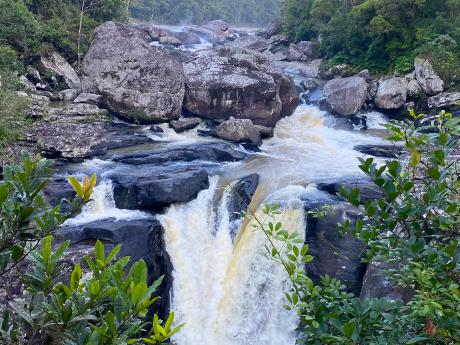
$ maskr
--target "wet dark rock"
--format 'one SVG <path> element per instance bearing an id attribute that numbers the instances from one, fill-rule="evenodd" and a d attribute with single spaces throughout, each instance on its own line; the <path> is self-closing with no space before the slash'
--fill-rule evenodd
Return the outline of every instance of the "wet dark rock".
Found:
<path id="1" fill-rule="evenodd" d="M 274 133 L 274 128 L 272 127 L 265 126 L 259 125 L 255 125 L 256 129 L 260 132 L 261 137 L 264 139 L 273 137 Z"/>
<path id="2" fill-rule="evenodd" d="M 110 219 L 105 219 L 96 221 L 82 225 L 61 227 L 56 234 L 57 238 L 61 240 L 69 240 L 71 244 L 70 248 L 77 247 L 82 244 L 93 244 L 97 240 L 103 241 L 106 245 L 106 250 L 109 251 L 115 245 L 122 244 L 121 252 L 118 257 L 130 256 L 130 264 L 142 259 L 147 263 L 148 271 L 148 279 L 150 283 L 164 275 L 163 281 L 157 292 L 161 299 L 158 303 L 155 304 L 152 311 L 160 313 L 161 317 L 167 316 L 169 309 L 169 296 L 172 285 L 172 265 L 163 240 L 163 229 L 158 220 L 152 217 L 141 219 L 120 220 Z"/>
<path id="3" fill-rule="evenodd" d="M 398 287 L 392 282 L 388 278 L 383 270 L 392 268 L 390 265 L 377 262 L 373 262 L 367 266 L 366 272 L 364 277 L 360 296 L 362 299 L 377 298 L 384 298 L 390 300 L 402 300 L 407 303 L 413 298 L 414 292 L 407 288 Z"/>
<path id="4" fill-rule="evenodd" d="M 198 126 L 200 123 L 200 119 L 196 118 L 183 118 L 178 120 L 172 121 L 169 124 L 170 127 L 174 129 L 176 133 L 180 133 L 194 128 Z"/>
<path id="5" fill-rule="evenodd" d="M 242 220 L 247 209 L 250 204 L 259 184 L 259 174 L 251 174 L 231 183 L 230 195 L 227 201 L 227 206 L 229 214 L 229 219 L 232 224 L 230 229 L 231 233 L 232 240 L 234 240 Z"/>
<path id="6" fill-rule="evenodd" d="M 68 182 L 66 178 L 57 176 L 54 176 L 48 183 L 44 189 L 44 193 L 45 199 L 48 204 L 53 207 L 59 204 L 61 200 L 65 199 L 69 199 L 73 198 L 76 194 L 72 187 Z"/>
<path id="7" fill-rule="evenodd" d="M 150 171 L 129 170 L 122 173 L 115 173 L 111 176 L 114 187 L 113 191 L 116 208 L 129 209 L 148 210 L 153 211 L 161 209 L 175 203 L 183 203 L 188 202 L 194 199 L 200 191 L 209 187 L 208 174 L 204 168 L 191 166 L 193 167 L 156 167 L 149 170 Z"/>
<path id="8" fill-rule="evenodd" d="M 431 108 L 442 108 L 458 106 L 460 101 L 460 92 L 445 92 L 428 98 L 428 107 Z"/>
<path id="9" fill-rule="evenodd" d="M 328 193 L 333 196 L 337 196 L 337 195 L 342 187 L 348 190 L 359 188 L 361 192 L 361 202 L 364 203 L 365 201 L 379 198 L 383 197 L 383 193 L 369 178 L 363 177 L 350 177 L 342 180 L 331 182 L 318 183 L 316 187 L 320 190 Z"/>
<path id="10" fill-rule="evenodd" d="M 155 133 L 164 133 L 163 127 L 162 129 L 160 126 L 156 125 L 151 125 L 150 128 L 151 131 Z"/>
<path id="11" fill-rule="evenodd" d="M 339 233 L 337 223 L 343 223 L 345 219 L 349 219 L 353 228 L 356 219 L 360 216 L 360 211 L 347 203 L 332 201 L 319 203 L 315 196 L 313 199 L 305 200 L 305 210 L 307 213 L 312 210 L 319 209 L 324 206 L 328 206 L 328 214 L 323 218 L 316 218 L 311 215 L 307 215 L 306 224 L 306 243 L 310 246 L 309 254 L 315 258 L 310 264 L 306 266 L 308 275 L 314 282 L 319 283 L 321 276 L 326 275 L 341 280 L 346 286 L 348 291 L 353 292 L 359 295 L 366 268 L 365 264 L 360 261 L 365 248 L 362 242 L 347 235 L 343 236 Z"/>
<path id="12" fill-rule="evenodd" d="M 403 152 L 403 147 L 394 145 L 356 145 L 353 149 L 362 153 L 376 157 L 391 158 L 397 159 Z"/>
<path id="13" fill-rule="evenodd" d="M 113 157 L 113 161 L 132 165 L 153 164 L 162 164 L 170 162 L 189 162 L 197 160 L 197 161 L 220 162 L 229 162 L 239 161 L 247 158 L 248 155 L 236 149 L 233 145 L 225 143 L 207 143 L 205 144 L 198 144 L 183 146 L 178 146 L 165 149 L 149 151 L 131 154 L 121 155 Z"/>

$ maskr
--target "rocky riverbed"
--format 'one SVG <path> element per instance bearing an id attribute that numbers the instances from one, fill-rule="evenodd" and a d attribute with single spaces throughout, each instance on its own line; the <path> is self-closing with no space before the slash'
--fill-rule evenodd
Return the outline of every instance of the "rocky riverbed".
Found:
<path id="1" fill-rule="evenodd" d="M 312 42 L 289 43 L 276 25 L 261 33 L 234 28 L 222 21 L 214 21 L 202 26 L 166 27 L 108 22 L 97 28 L 93 42 L 83 62 L 80 75 L 56 53 L 44 58 L 21 78 L 24 90 L 21 95 L 31 100 L 30 116 L 35 119 L 22 145 L 57 161 L 56 173 L 45 191 L 49 204 L 73 194 L 66 181 L 69 175 L 98 174 L 98 182 L 92 201 L 82 213 L 59 230 L 57 237 L 71 240 L 74 260 L 88 251 L 89 245 L 99 238 L 110 245 L 123 244 L 122 254 L 147 261 L 151 280 L 166 275 L 159 292 L 163 301 L 155 308 L 163 315 L 172 308 L 187 326 L 175 340 L 178 345 L 253 344 L 293 344 L 294 318 L 281 309 L 286 278 L 263 254 L 263 238 L 254 233 L 244 218 L 245 211 L 257 212 L 264 202 L 279 202 L 283 207 L 283 222 L 304 234 L 316 261 L 307 270 L 314 280 L 324 273 L 342 279 L 354 293 L 378 297 L 396 293 L 390 288 L 382 290 L 377 276 L 360 261 L 361 243 L 338 235 L 335 225 L 345 219 L 355 220 L 360 210 L 340 201 L 336 194 L 341 185 L 363 188 L 363 199 L 375 197 L 377 192 L 359 171 L 357 157 L 374 157 L 378 160 L 395 157 L 402 149 L 385 141 L 383 124 L 397 110 L 410 107 L 421 91 L 428 95 L 427 106 L 433 108 L 453 106 L 460 97 L 456 92 L 444 92 L 444 85 L 427 60 L 415 59 L 413 74 L 376 79 L 365 70 L 356 75 L 348 75 L 347 66 L 338 66 L 322 72 L 318 45 Z M 322 220 L 311 218 L 309 211 L 329 205 L 329 214 Z M 198 339 L 202 326 L 210 330 L 205 339 Z"/>

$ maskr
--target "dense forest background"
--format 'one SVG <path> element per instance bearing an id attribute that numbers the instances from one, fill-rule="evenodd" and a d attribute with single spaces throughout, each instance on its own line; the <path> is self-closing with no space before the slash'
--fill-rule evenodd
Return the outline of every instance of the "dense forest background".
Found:
<path id="1" fill-rule="evenodd" d="M 278 16 L 281 0 L 216 0 L 212 1 L 204 0 L 134 0 L 130 6 L 130 13 L 132 17 L 147 21 L 152 21 L 157 23 L 172 24 L 201 24 L 210 20 L 219 19 L 223 19 L 230 23 L 237 25 L 260 26 L 265 25 Z"/>
<path id="2" fill-rule="evenodd" d="M 323 54 L 331 60 L 331 64 L 345 62 L 363 68 L 368 68 L 374 72 L 386 72 L 393 70 L 400 73 L 413 71 L 413 63 L 415 55 L 425 55 L 433 61 L 445 81 L 460 81 L 460 0 L 284 0 L 282 8 L 282 12 L 286 25 L 286 32 L 293 41 L 317 39 L 321 42 Z"/>

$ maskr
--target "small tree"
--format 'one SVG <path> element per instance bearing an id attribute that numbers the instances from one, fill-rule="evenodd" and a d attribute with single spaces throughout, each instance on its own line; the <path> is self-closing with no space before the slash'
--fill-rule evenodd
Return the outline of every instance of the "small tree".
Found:
<path id="1" fill-rule="evenodd" d="M 341 231 L 362 240 L 368 246 L 364 260 L 370 265 L 384 263 L 387 268 L 384 272 L 394 285 L 412 291 L 413 296 L 407 303 L 382 299 L 360 299 L 343 291 L 345 287 L 339 280 L 323 277 L 321 284 L 317 285 L 305 274 L 304 265 L 314 260 L 308 253 L 308 247 L 298 234 L 289 235 L 280 222 L 257 223 L 271 244 L 268 249 L 272 257 L 284 266 L 292 282 L 292 289 L 286 295 L 288 303 L 286 308 L 294 310 L 300 316 L 299 344 L 447 344 L 452 345 L 460 343 L 460 177 L 457 165 L 459 150 L 460 119 L 454 119 L 451 114 L 442 112 L 434 125 L 417 126 L 415 121 L 394 122 L 386 126 L 392 134 L 389 140 L 404 143 L 408 159 L 386 161 L 383 166 L 377 166 L 373 159 L 361 159 L 360 168 L 382 192 L 383 198 L 366 201 L 362 208 L 364 215 L 353 228 L 347 220 L 341 227 Z M 361 206 L 360 189 L 348 190 L 342 189 L 339 194 L 357 208 Z M 281 210 L 276 206 L 265 206 L 264 213 L 272 220 Z M 413 120 L 419 120 L 423 116 L 417 116 L 412 112 Z"/>

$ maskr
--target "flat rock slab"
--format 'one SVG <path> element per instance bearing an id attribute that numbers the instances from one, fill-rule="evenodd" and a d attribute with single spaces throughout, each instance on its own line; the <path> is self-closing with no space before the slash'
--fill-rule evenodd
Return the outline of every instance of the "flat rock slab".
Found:
<path id="1" fill-rule="evenodd" d="M 120 129 L 107 122 L 82 116 L 52 116 L 45 121 L 41 121 L 27 133 L 28 140 L 37 142 L 40 151 L 46 158 L 73 159 L 83 159 L 105 154 L 110 149 L 120 148 L 152 142 L 153 141 L 144 134 L 128 129 Z"/>
<path id="2" fill-rule="evenodd" d="M 116 156 L 112 158 L 113 161 L 132 165 L 153 164 L 161 164 L 171 162 L 189 162 L 197 160 L 197 161 L 220 162 L 233 162 L 242 160 L 248 157 L 247 154 L 239 150 L 233 145 L 225 143 L 208 143 L 204 144 L 199 144 L 174 147 L 165 149 L 148 151 L 137 153 Z"/>
<path id="3" fill-rule="evenodd" d="M 147 170 L 135 169 L 112 174 L 114 199 L 117 208 L 128 209 L 148 210 L 153 211 L 158 210 L 175 203 L 183 203 L 188 202 L 194 199 L 200 191 L 209 187 L 208 173 L 204 168 L 191 166 L 180 167 L 173 166 L 171 167 L 158 167 Z"/>
<path id="4" fill-rule="evenodd" d="M 359 152 L 376 157 L 389 158 L 398 158 L 403 152 L 403 146 L 387 145 L 356 145 L 353 149 Z"/>

